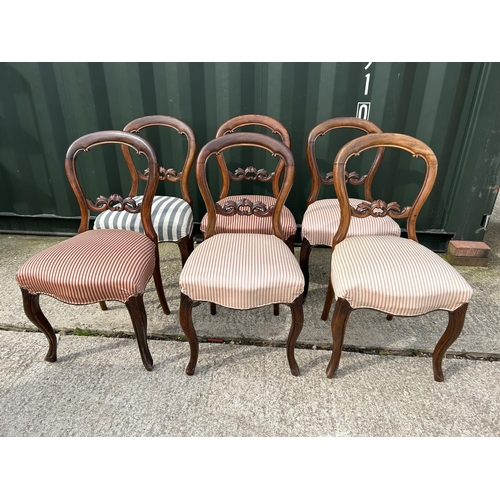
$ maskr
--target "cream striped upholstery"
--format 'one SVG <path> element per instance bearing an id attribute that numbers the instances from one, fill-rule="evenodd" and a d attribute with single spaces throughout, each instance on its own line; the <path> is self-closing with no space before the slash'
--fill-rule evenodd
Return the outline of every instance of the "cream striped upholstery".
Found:
<path id="1" fill-rule="evenodd" d="M 273 235 L 272 217 L 259 217 L 254 215 L 246 216 L 236 215 L 232 216 L 216 215 L 216 226 L 215 230 L 216 234 L 221 233 L 253 233 Z M 293 215 L 289 209 L 283 206 L 281 213 L 281 222 L 285 240 L 296 233 L 296 223 Z M 227 201 L 238 201 L 245 198 L 254 203 L 258 201 L 262 202 L 268 207 L 276 203 L 276 198 L 268 196 L 254 195 L 237 195 L 235 196 L 229 196 L 217 202 L 222 206 Z M 208 216 L 206 215 L 202 218 L 200 229 L 204 234 L 208 223 Z"/>
<path id="2" fill-rule="evenodd" d="M 17 272 L 16 279 L 20 287 L 26 289 L 32 294 L 46 294 L 69 304 L 86 304 L 110 300 L 125 302 L 132 296 L 143 294 L 146 285 L 153 273 L 155 264 L 155 244 L 145 235 L 130 231 L 102 229 L 94 231 L 90 230 L 68 239 L 33 256 Z"/>
<path id="3" fill-rule="evenodd" d="M 193 230 L 193 215 L 191 207 L 187 202 L 180 198 L 168 196 L 155 196 L 153 201 L 151 217 L 153 225 L 158 237 L 158 242 L 177 242 L 183 237 L 191 235 Z M 110 211 L 108 210 L 99 214 L 96 218 L 94 224 L 94 229 L 118 229 L 129 230 L 144 233 L 140 214 L 134 214 L 124 211 Z M 133 198 L 139 204 L 142 200 L 143 196 L 137 196 Z"/>
<path id="4" fill-rule="evenodd" d="M 304 278 L 297 260 L 283 241 L 273 235 L 226 233 L 212 236 L 197 246 L 190 256 L 180 274 L 180 287 L 182 292 L 193 300 L 213 302 L 222 306 L 235 309 L 249 309 L 276 303 L 292 303 L 304 290 Z"/>
<path id="5" fill-rule="evenodd" d="M 341 215 L 338 199 L 323 199 L 312 203 L 306 210 L 303 218 L 301 231 L 302 237 L 307 239 L 312 246 L 319 245 L 331 246 L 333 237 L 337 230 L 340 222 Z M 400 227 L 390 216 L 378 217 L 369 216 L 365 218 L 352 217 L 346 238 L 347 237 L 358 236 L 381 235 L 387 235 L 400 236 L 401 232 Z M 348 202 L 354 207 L 365 200 L 350 198 Z"/>
<path id="6" fill-rule="evenodd" d="M 468 303 L 472 295 L 472 288 L 462 276 L 445 260 L 430 250 L 412 240 L 390 236 L 362 236 L 348 238 L 337 245 L 332 253 L 331 269 L 332 285 L 337 297 L 346 299 L 353 309 L 360 308 L 372 308 L 388 314 L 407 316 L 415 316 L 439 309 L 453 311 L 463 304 Z"/>

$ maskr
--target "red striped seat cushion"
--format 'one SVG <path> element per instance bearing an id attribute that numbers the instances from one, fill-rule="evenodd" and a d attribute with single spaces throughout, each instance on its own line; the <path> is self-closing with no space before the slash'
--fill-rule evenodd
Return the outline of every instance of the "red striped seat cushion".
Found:
<path id="1" fill-rule="evenodd" d="M 259 217 L 254 215 L 246 216 L 236 215 L 232 216 L 216 215 L 216 224 L 215 233 L 253 233 L 274 235 L 272 224 L 272 217 Z M 296 233 L 296 223 L 293 215 L 289 209 L 283 206 L 281 213 L 281 219 L 282 229 L 286 240 Z M 268 207 L 276 204 L 276 198 L 268 196 L 254 195 L 238 195 L 226 197 L 218 202 L 222 207 L 226 201 L 238 201 L 245 198 L 254 203 L 258 201 L 262 202 Z M 206 215 L 202 218 L 200 230 L 205 233 L 208 222 L 208 216 Z"/>
<path id="2" fill-rule="evenodd" d="M 197 301 L 209 301 L 229 308 L 240 309 L 249 309 L 276 303 L 292 303 L 304 290 L 304 277 L 294 255 L 283 241 L 272 235 L 225 233 L 212 236 L 197 246 L 190 256 L 180 274 L 180 286 L 182 293 Z"/>
<path id="3" fill-rule="evenodd" d="M 32 294 L 41 294 L 48 295 L 70 304 L 87 304 L 105 300 L 125 302 L 132 296 L 143 294 L 147 283 L 153 274 L 155 263 L 155 244 L 145 235 L 130 231 L 101 229 L 103 230 L 90 230 L 68 239 L 33 256 L 17 272 L 16 279 L 20 287 L 27 289 Z"/>
<path id="4" fill-rule="evenodd" d="M 332 285 L 337 297 L 346 299 L 353 308 L 372 308 L 388 314 L 407 316 L 414 316 L 437 310 L 453 311 L 463 304 L 469 302 L 472 295 L 472 288 L 462 276 L 444 259 L 422 245 L 412 240 L 391 236 L 360 236 L 346 239 L 337 245 L 332 253 L 331 269 Z"/>
<path id="5" fill-rule="evenodd" d="M 340 208 L 338 199 L 325 199 L 316 201 L 309 206 L 306 211 L 303 218 L 301 230 L 302 237 L 307 239 L 312 246 L 319 245 L 331 246 L 334 235 L 338 228 L 340 220 Z M 378 217 L 369 216 L 365 218 L 352 217 L 347 235 L 347 237 L 358 236 L 385 235 L 400 236 L 401 232 L 400 226 L 390 216 Z M 365 200 L 350 198 L 350 204 L 354 207 Z"/>

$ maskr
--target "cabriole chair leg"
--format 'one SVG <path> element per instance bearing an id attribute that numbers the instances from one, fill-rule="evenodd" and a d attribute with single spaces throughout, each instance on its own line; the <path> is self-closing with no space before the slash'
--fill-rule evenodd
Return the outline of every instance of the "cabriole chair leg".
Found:
<path id="1" fill-rule="evenodd" d="M 153 367 L 153 361 L 147 342 L 147 318 L 142 295 L 130 297 L 125 304 L 129 312 L 133 325 L 143 364 L 147 371 L 151 371 Z"/>
<path id="2" fill-rule="evenodd" d="M 328 378 L 332 378 L 335 374 L 338 368 L 342 351 L 346 326 L 348 318 L 352 310 L 351 306 L 347 300 L 339 298 L 336 303 L 336 304 L 332 319 L 332 336 L 333 346 L 331 359 L 326 370 L 326 374 Z"/>
<path id="3" fill-rule="evenodd" d="M 464 324 L 468 303 L 466 303 L 453 311 L 449 312 L 449 319 L 447 327 L 444 333 L 438 342 L 434 350 L 432 360 L 433 358 L 433 365 L 434 379 L 439 382 L 444 381 L 444 377 L 442 369 L 442 360 L 447 349 L 451 346 L 461 333 Z"/>
<path id="4" fill-rule="evenodd" d="M 288 336 L 286 350 L 287 348 L 287 358 L 292 375 L 296 376 L 300 375 L 300 371 L 294 355 L 295 345 L 303 326 L 303 298 L 301 294 L 292 304 L 288 304 L 291 310 L 292 320 L 291 327 Z"/>
<path id="5" fill-rule="evenodd" d="M 186 368 L 185 373 L 189 376 L 194 374 L 199 352 L 199 344 L 195 329 L 194 328 L 192 320 L 192 315 L 193 301 L 185 294 L 181 293 L 181 297 L 179 311 L 179 319 L 181 327 L 187 337 L 190 347 L 190 359 Z"/>
<path id="6" fill-rule="evenodd" d="M 49 343 L 49 349 L 44 359 L 49 362 L 53 362 L 57 361 L 57 339 L 51 325 L 41 310 L 39 304 L 39 295 L 34 295 L 29 293 L 28 290 L 21 288 L 23 299 L 23 304 L 25 313 L 32 323 L 40 329 L 45 335 Z"/>

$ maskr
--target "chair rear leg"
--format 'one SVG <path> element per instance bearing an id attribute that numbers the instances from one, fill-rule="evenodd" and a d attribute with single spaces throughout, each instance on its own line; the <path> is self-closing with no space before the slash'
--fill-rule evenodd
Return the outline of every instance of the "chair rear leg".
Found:
<path id="1" fill-rule="evenodd" d="M 189 256 L 194 248 L 194 234 L 181 238 L 177 243 L 180 251 L 182 267 L 183 267 Z"/>
<path id="2" fill-rule="evenodd" d="M 294 255 L 294 243 L 295 235 L 290 235 L 285 241 L 286 245 L 290 248 L 291 251 Z M 277 303 L 273 305 L 273 312 L 274 316 L 279 316 L 279 304 Z"/>
<path id="3" fill-rule="evenodd" d="M 312 247 L 307 239 L 303 238 L 302 241 L 300 255 L 300 266 L 305 279 L 305 283 L 303 295 L 303 299 L 305 300 L 307 296 L 309 285 L 309 259 Z"/>
<path id="4" fill-rule="evenodd" d="M 147 318 L 142 295 L 130 297 L 125 304 L 129 312 L 133 325 L 143 364 L 147 371 L 151 371 L 153 367 L 153 361 L 147 342 Z"/>
<path id="5" fill-rule="evenodd" d="M 181 292 L 181 297 L 179 311 L 179 321 L 182 329 L 187 337 L 190 347 L 190 359 L 186 368 L 185 373 L 189 376 L 194 374 L 199 352 L 199 344 L 195 329 L 194 328 L 192 320 L 192 315 L 193 301 L 186 295 Z"/>
<path id="6" fill-rule="evenodd" d="M 332 334 L 333 346 L 331 359 L 326 370 L 326 374 L 328 378 L 332 378 L 335 374 L 338 368 L 343 347 L 344 337 L 347 321 L 352 309 L 348 301 L 339 297 L 336 304 L 332 319 Z"/>
<path id="7" fill-rule="evenodd" d="M 294 355 L 295 345 L 303 326 L 303 298 L 301 294 L 292 304 L 288 304 L 291 310 L 292 322 L 287 341 L 287 358 L 292 375 L 296 376 L 300 375 L 300 371 Z"/>
<path id="8" fill-rule="evenodd" d="M 433 365 L 434 379 L 439 382 L 444 381 L 444 377 L 442 369 L 442 361 L 446 351 L 458 337 L 462 330 L 468 305 L 468 302 L 453 311 L 449 312 L 449 321 L 446 330 L 438 342 L 434 350 L 432 360 L 433 358 Z"/>
<path id="9" fill-rule="evenodd" d="M 327 320 L 332 304 L 334 297 L 334 292 L 331 281 L 331 277 L 329 277 L 328 284 L 327 294 L 325 300 L 324 306 L 321 317 L 322 320 L 325 321 Z"/>
<path id="10" fill-rule="evenodd" d="M 107 306 L 105 301 L 99 301 L 99 304 L 102 311 L 104 311 L 108 310 Z"/>
<path id="11" fill-rule="evenodd" d="M 57 361 L 57 339 L 51 325 L 41 310 L 39 304 L 39 295 L 34 295 L 29 293 L 28 290 L 21 288 L 24 310 L 27 316 L 33 324 L 39 328 L 45 335 L 49 343 L 49 349 L 44 359 L 49 362 L 53 362 Z"/>
<path id="12" fill-rule="evenodd" d="M 159 300 L 163 311 L 165 315 L 169 315 L 170 311 L 165 295 L 161 275 L 159 261 L 159 252 L 157 246 L 156 251 L 156 260 L 155 267 L 153 275 L 156 289 Z"/>

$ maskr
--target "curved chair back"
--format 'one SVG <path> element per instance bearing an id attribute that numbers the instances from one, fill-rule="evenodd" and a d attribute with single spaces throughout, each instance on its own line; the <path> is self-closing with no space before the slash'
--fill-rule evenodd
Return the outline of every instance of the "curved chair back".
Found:
<path id="1" fill-rule="evenodd" d="M 240 168 L 233 173 L 228 170 L 223 153 L 216 157 L 221 170 L 223 183 L 219 199 L 227 197 L 229 192 L 230 181 L 255 180 L 266 182 L 272 181 L 273 197 L 278 198 L 280 189 L 279 185 L 281 176 L 284 166 L 284 161 L 280 159 L 273 175 L 269 175 L 265 170 L 261 169 L 257 170 L 253 167 L 248 167 L 244 170 Z M 269 116 L 256 114 L 248 114 L 235 117 L 228 120 L 220 126 L 216 134 L 216 138 L 231 134 L 242 127 L 253 126 L 261 126 L 270 130 L 273 134 L 277 134 L 289 149 L 291 144 L 289 134 L 286 128 L 277 120 Z"/>
<path id="2" fill-rule="evenodd" d="M 182 197 L 192 208 L 192 200 L 190 196 L 188 183 L 191 169 L 194 163 L 196 152 L 196 138 L 192 129 L 184 122 L 174 117 L 162 115 L 151 115 L 138 118 L 131 121 L 124 127 L 123 131 L 137 134 L 142 130 L 149 127 L 158 126 L 168 127 L 174 129 L 180 134 L 186 137 L 188 144 L 186 157 L 181 171 L 177 171 L 172 168 L 166 169 L 159 165 L 159 180 L 167 180 L 173 182 L 180 182 Z M 149 173 L 147 169 L 143 174 L 137 170 L 133 161 L 128 147 L 122 145 L 122 152 L 130 172 L 132 179 L 132 185 L 129 194 L 129 198 L 137 195 L 139 179 L 143 180 L 147 180 Z"/>
<path id="3" fill-rule="evenodd" d="M 312 181 L 312 186 L 310 195 L 307 201 L 307 207 L 318 199 L 319 192 L 322 184 L 330 185 L 333 184 L 333 173 L 329 172 L 324 176 L 320 173 L 316 157 L 316 141 L 318 137 L 326 135 L 330 131 L 341 128 L 352 128 L 361 130 L 367 134 L 382 133 L 382 130 L 376 125 L 368 120 L 352 117 L 338 117 L 324 121 L 312 129 L 308 137 L 306 149 L 308 165 L 311 173 Z M 361 177 L 355 172 L 349 173 L 345 172 L 345 181 L 353 185 L 359 185 L 364 184 L 364 198 L 369 201 L 373 201 L 371 193 L 371 188 L 372 182 L 384 155 L 384 148 L 379 148 L 372 165 L 369 170 L 368 174 Z"/>
<path id="4" fill-rule="evenodd" d="M 333 169 L 333 184 L 339 200 L 341 212 L 341 222 L 333 239 L 332 248 L 343 240 L 347 233 L 352 216 L 363 218 L 368 216 L 381 217 L 387 215 L 394 219 L 407 218 L 407 228 L 408 238 L 417 241 L 416 230 L 416 222 L 418 214 L 431 191 L 437 174 L 437 159 L 431 148 L 418 139 L 407 135 L 391 133 L 372 134 L 355 139 L 343 146 L 335 158 Z M 385 148 L 392 147 L 407 150 L 414 158 L 421 157 L 426 163 L 426 172 L 424 181 L 420 190 L 412 205 L 401 208 L 396 202 L 387 203 L 382 200 L 372 200 L 360 204 L 355 208 L 350 206 L 345 181 L 346 164 L 351 157 L 357 156 L 362 152 L 372 148 Z"/>
<path id="5" fill-rule="evenodd" d="M 216 214 L 227 216 L 244 216 L 255 215 L 259 217 L 272 217 L 274 234 L 281 239 L 285 239 L 281 228 L 280 217 L 282 208 L 293 184 L 295 166 L 291 151 L 285 144 L 275 139 L 262 134 L 250 132 L 241 132 L 237 134 L 226 135 L 212 140 L 201 149 L 196 163 L 196 175 L 199 187 L 207 208 L 208 222 L 205 238 L 215 235 Z M 214 201 L 209 188 L 206 172 L 207 162 L 212 155 L 222 156 L 222 151 L 239 146 L 252 146 L 267 150 L 274 156 L 278 156 L 280 160 L 279 164 L 283 164 L 284 176 L 282 186 L 276 198 L 276 205 L 268 207 L 262 202 L 253 203 L 243 197 L 237 201 L 228 201 L 222 206 Z M 219 161 L 219 167 L 226 172 L 223 176 L 228 188 L 231 177 L 224 161 Z M 277 170 L 269 175 L 273 177 L 277 175 Z"/>
<path id="6" fill-rule="evenodd" d="M 137 135 L 121 131 L 99 131 L 82 136 L 73 142 L 67 150 L 65 161 L 65 171 L 79 205 L 81 213 L 81 222 L 77 233 L 82 233 L 88 229 L 89 217 L 89 211 L 102 212 L 106 210 L 117 211 L 124 210 L 131 213 L 141 213 L 141 218 L 145 233 L 152 241 L 157 242 L 157 236 L 151 221 L 151 207 L 159 179 L 159 168 L 155 151 L 149 142 Z M 149 174 L 146 179 L 146 184 L 143 201 L 138 205 L 130 195 L 124 198 L 117 194 L 107 197 L 99 196 L 94 203 L 86 197 L 77 176 L 76 169 L 76 162 L 78 155 L 99 145 L 111 143 L 119 144 L 124 148 L 132 148 L 139 154 L 146 155 Z"/>

